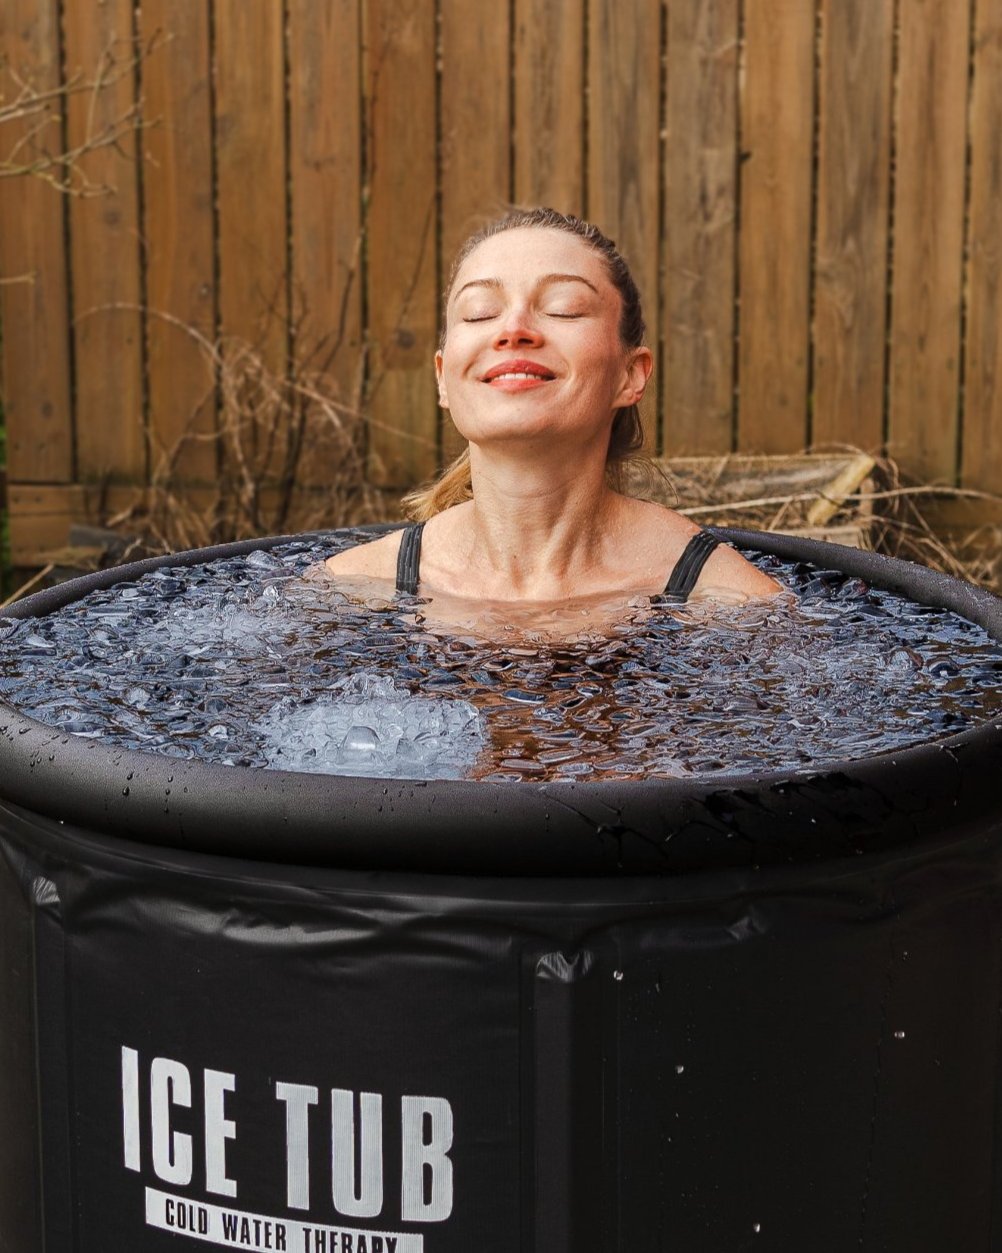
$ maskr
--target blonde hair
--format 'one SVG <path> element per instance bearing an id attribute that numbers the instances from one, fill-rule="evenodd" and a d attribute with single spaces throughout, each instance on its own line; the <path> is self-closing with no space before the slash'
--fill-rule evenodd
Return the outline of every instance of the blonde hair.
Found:
<path id="1" fill-rule="evenodd" d="M 592 224 L 549 208 L 542 207 L 528 210 L 516 210 L 489 223 L 467 239 L 455 257 L 444 292 L 440 344 L 444 344 L 448 298 L 461 264 L 484 241 L 507 231 L 526 227 L 559 229 L 579 238 L 599 253 L 605 263 L 609 278 L 619 293 L 622 301 L 619 330 L 621 342 L 628 348 L 640 347 L 644 341 L 645 327 L 638 288 L 626 263 L 611 240 Z M 401 503 L 406 516 L 416 521 L 425 521 L 446 509 L 473 498 L 469 451 L 465 448 L 433 482 L 414 489 L 403 497 Z M 623 463 L 641 451 L 644 441 L 644 433 L 637 405 L 620 409 L 614 418 L 607 457 L 607 478 L 613 490 L 621 490 L 625 476 Z"/>

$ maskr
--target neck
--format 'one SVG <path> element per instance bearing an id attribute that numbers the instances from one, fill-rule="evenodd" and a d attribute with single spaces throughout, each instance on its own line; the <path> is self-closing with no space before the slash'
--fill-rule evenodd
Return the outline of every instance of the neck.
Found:
<path id="1" fill-rule="evenodd" d="M 557 464 L 541 462 L 539 457 L 492 455 L 486 459 L 475 446 L 470 448 L 474 497 L 468 533 L 468 560 L 485 584 L 505 588 L 511 599 L 555 599 L 588 582 L 588 574 L 601 566 L 603 547 L 615 522 L 619 497 L 606 486 L 604 455 Z"/>

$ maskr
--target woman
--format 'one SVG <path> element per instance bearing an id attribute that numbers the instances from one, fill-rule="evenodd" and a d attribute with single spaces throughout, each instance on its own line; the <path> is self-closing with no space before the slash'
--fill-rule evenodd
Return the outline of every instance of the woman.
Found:
<path id="1" fill-rule="evenodd" d="M 638 409 L 653 367 L 635 282 L 613 244 L 592 225 L 548 209 L 510 213 L 471 237 L 459 253 L 448 284 L 442 341 L 435 358 L 439 399 L 470 446 L 437 483 L 406 500 L 418 525 L 335 555 L 325 564 L 333 576 L 395 580 L 398 589 L 433 599 L 544 604 L 597 596 L 631 598 L 668 593 L 674 599 L 722 594 L 729 599 L 772 595 L 779 586 L 739 555 L 670 509 L 617 492 L 615 469 L 643 443 Z"/>

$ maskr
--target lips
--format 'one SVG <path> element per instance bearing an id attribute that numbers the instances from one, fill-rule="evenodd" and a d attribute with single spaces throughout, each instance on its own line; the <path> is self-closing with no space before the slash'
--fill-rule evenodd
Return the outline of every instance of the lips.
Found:
<path id="1" fill-rule="evenodd" d="M 554 373 L 544 366 L 532 361 L 523 359 L 514 359 L 499 364 L 493 367 L 484 374 L 481 381 L 488 383 L 500 380 L 509 381 L 552 381 L 555 377 Z"/>

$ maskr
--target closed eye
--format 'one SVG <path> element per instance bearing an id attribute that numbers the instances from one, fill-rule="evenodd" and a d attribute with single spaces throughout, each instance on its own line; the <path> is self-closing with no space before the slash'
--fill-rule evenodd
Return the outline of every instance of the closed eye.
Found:
<path id="1" fill-rule="evenodd" d="M 491 314 L 486 314 L 482 315 L 464 317 L 462 320 L 467 323 L 471 323 L 482 322 L 491 319 L 497 315 Z"/>

